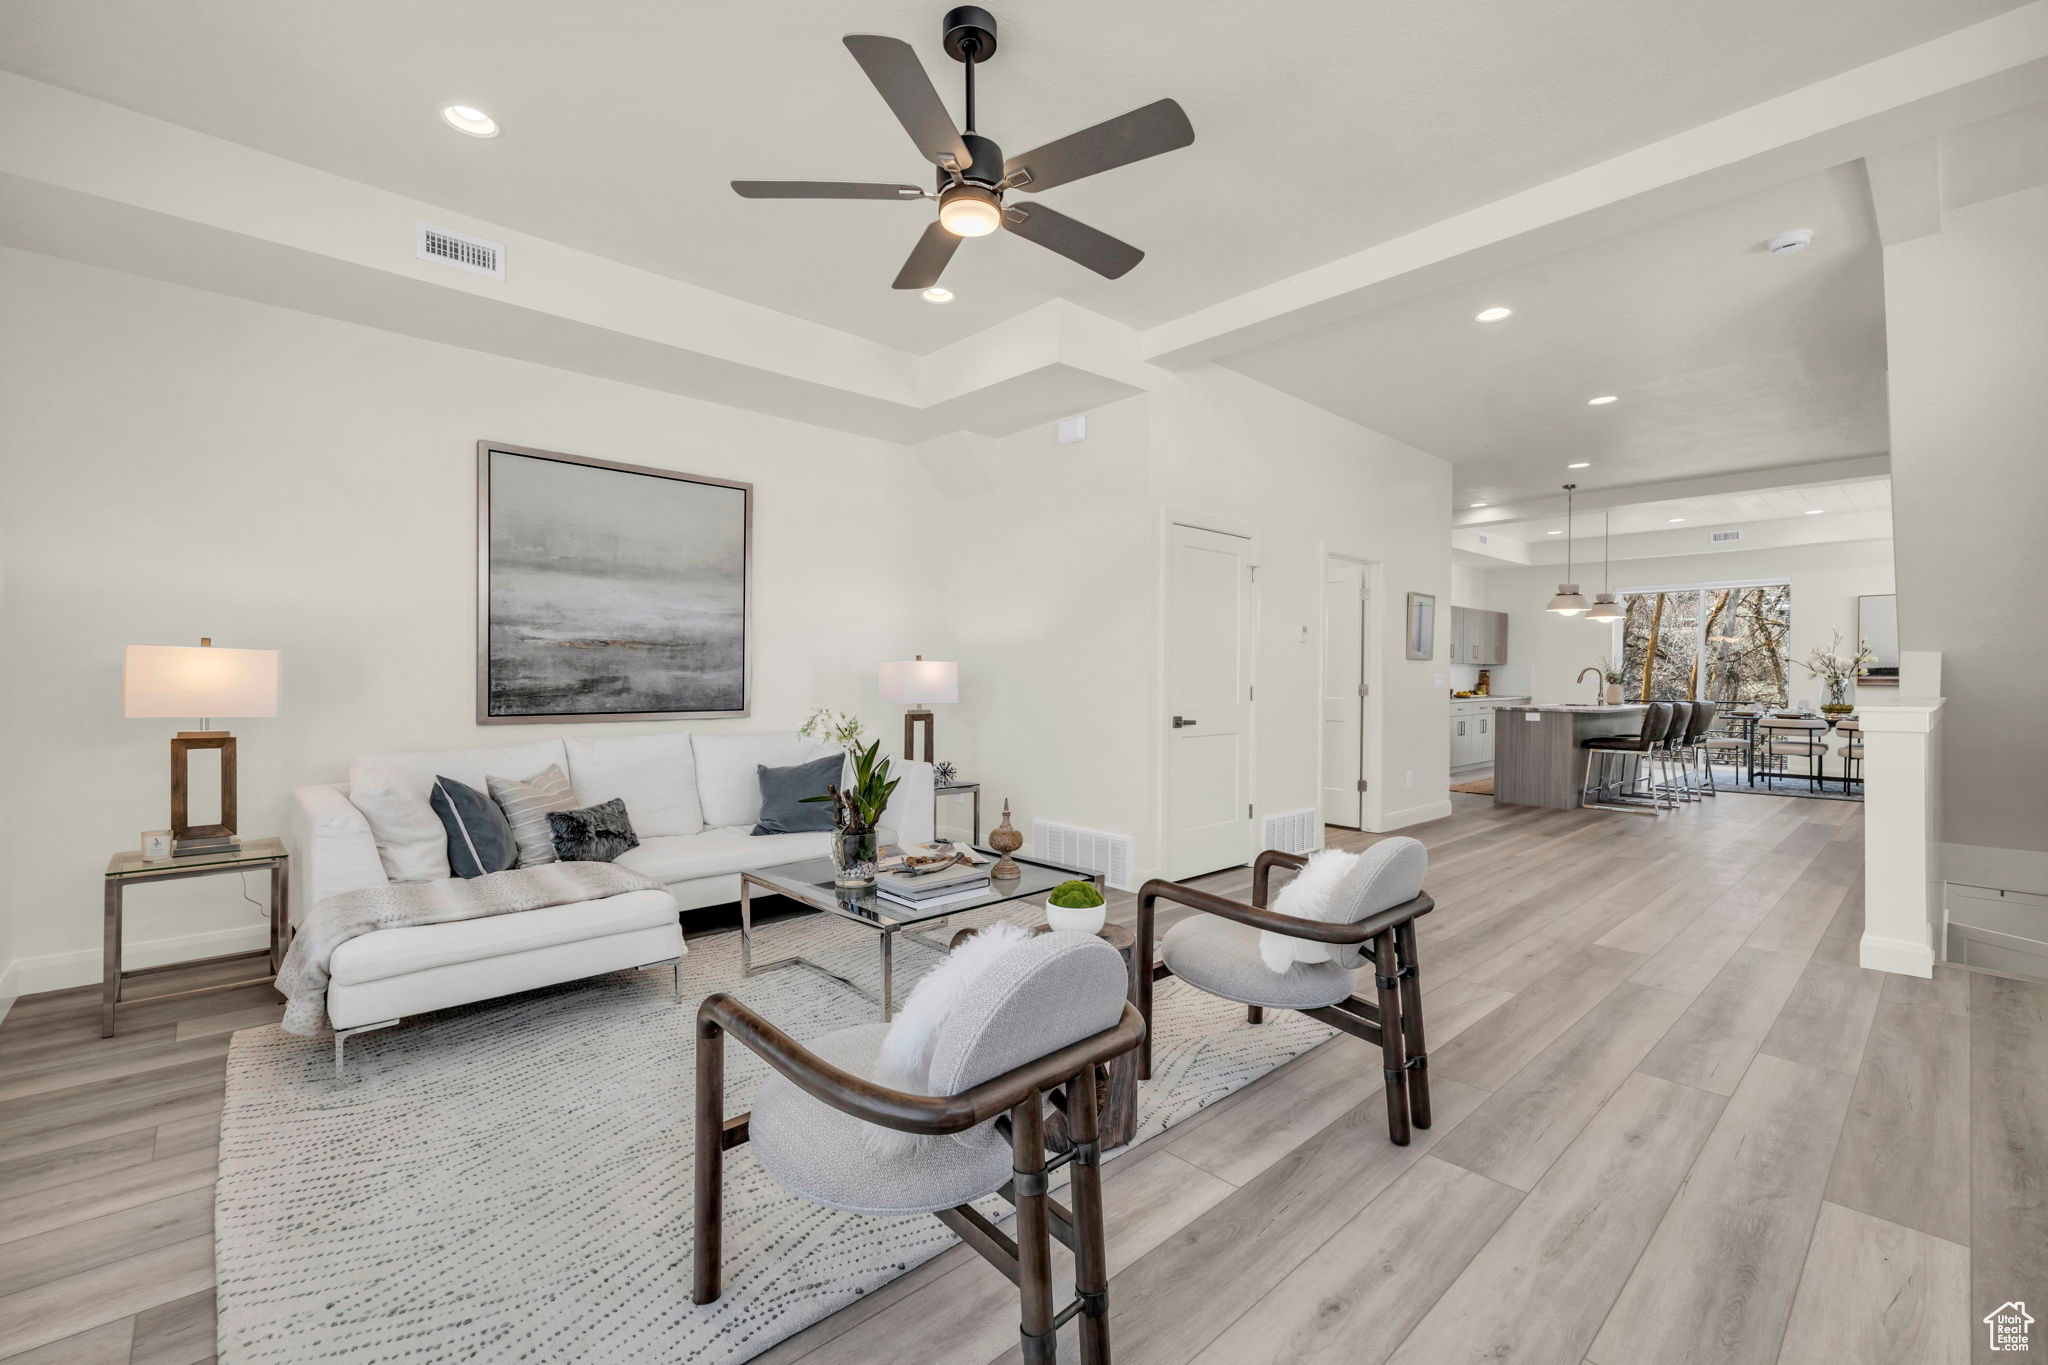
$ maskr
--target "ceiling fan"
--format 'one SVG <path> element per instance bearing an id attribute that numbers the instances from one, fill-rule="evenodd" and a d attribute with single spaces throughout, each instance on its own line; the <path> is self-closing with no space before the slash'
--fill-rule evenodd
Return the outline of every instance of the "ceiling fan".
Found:
<path id="1" fill-rule="evenodd" d="M 964 6 L 949 10 L 944 21 L 944 45 L 948 54 L 965 65 L 965 131 L 958 130 L 911 46 L 898 38 L 848 34 L 843 41 L 925 158 L 939 168 L 934 191 L 907 184 L 801 181 L 732 181 L 734 191 L 749 198 L 937 200 L 938 219 L 927 227 L 892 284 L 897 290 L 921 290 L 935 286 L 962 238 L 983 236 L 1002 228 L 1065 256 L 1111 279 L 1121 277 L 1142 260 L 1144 252 L 1041 203 L 1005 203 L 1005 194 L 1016 189 L 1032 194 L 1191 144 L 1195 136 L 1185 113 L 1173 99 L 1163 99 L 1005 160 L 999 145 L 975 131 L 975 67 L 996 53 L 996 20 L 985 8 Z"/>

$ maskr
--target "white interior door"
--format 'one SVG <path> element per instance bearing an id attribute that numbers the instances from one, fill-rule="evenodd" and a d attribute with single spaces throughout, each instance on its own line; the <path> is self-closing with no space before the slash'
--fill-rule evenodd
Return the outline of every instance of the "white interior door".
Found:
<path id="1" fill-rule="evenodd" d="M 1324 655 L 1321 818 L 1325 824 L 1362 829 L 1365 722 L 1365 566 L 1356 562 L 1333 559 L 1327 561 L 1324 603 L 1325 651 Z"/>
<path id="2" fill-rule="evenodd" d="M 1166 876 L 1179 880 L 1247 862 L 1251 846 L 1250 710 L 1252 651 L 1252 544 L 1245 538 L 1187 526 L 1173 525 L 1167 586 L 1167 695 L 1168 703 Z"/>

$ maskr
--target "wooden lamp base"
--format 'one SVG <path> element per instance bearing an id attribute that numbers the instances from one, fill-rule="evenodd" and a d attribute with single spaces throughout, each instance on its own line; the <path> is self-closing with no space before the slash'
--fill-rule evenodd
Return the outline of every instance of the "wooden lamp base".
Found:
<path id="1" fill-rule="evenodd" d="M 236 834 L 237 808 L 236 779 L 236 740 L 228 731 L 180 731 L 171 741 L 171 822 L 173 856 L 229 851 L 240 847 Z M 194 825 L 189 822 L 188 799 L 188 759 L 193 750 L 220 750 L 220 814 L 218 824 Z"/>

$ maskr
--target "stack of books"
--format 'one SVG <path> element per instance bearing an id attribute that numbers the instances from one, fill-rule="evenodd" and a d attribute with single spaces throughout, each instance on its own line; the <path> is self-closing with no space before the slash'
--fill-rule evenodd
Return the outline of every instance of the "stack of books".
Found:
<path id="1" fill-rule="evenodd" d="M 904 906 L 928 910 L 978 898 L 989 892 L 990 880 L 987 867 L 979 865 L 954 865 L 927 872 L 904 870 L 886 870 L 877 873 L 877 893 L 880 898 Z"/>

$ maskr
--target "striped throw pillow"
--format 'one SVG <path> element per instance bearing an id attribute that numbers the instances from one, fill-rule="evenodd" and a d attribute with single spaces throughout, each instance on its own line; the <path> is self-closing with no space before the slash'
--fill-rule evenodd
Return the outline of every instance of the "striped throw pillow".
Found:
<path id="1" fill-rule="evenodd" d="M 558 765 L 550 765 L 547 769 L 523 781 L 493 777 L 485 778 L 489 791 L 509 822 L 518 851 L 518 867 L 529 867 L 558 861 L 548 817 L 549 812 L 577 809 L 580 804 L 567 777 Z"/>

